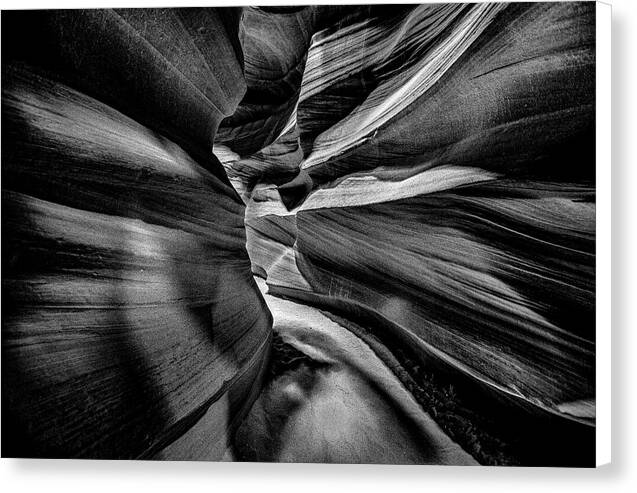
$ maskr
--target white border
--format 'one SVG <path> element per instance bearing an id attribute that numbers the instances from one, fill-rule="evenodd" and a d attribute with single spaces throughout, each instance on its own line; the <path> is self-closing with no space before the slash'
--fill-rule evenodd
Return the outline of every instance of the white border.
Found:
<path id="1" fill-rule="evenodd" d="M 611 298 L 611 75 L 611 5 L 597 1 L 596 6 L 596 185 L 596 461 L 597 467 L 611 462 L 611 329 L 612 325 Z"/>
<path id="2" fill-rule="evenodd" d="M 201 0 L 0 0 L 1 9 L 40 9 L 101 8 L 140 8 L 163 7 L 211 7 L 234 6 L 248 6 L 253 5 L 266 6 L 343 4 L 348 5 L 389 4 L 453 3 L 501 3 L 532 2 L 589 1 L 587 0 L 345 0 L 339 1 L 329 0 Z"/>

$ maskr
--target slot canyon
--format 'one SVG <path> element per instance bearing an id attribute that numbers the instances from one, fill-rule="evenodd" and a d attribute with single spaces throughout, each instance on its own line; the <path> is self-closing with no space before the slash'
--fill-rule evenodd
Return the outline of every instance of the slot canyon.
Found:
<path id="1" fill-rule="evenodd" d="M 8 457 L 473 465 L 592 466 L 595 458 L 595 4 L 591 2 L 16 11 L 2 12 L 2 456 Z"/>

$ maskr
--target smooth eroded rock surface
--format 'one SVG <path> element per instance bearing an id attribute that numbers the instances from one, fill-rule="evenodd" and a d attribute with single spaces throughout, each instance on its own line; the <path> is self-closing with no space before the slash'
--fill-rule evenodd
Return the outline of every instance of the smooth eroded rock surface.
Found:
<path id="1" fill-rule="evenodd" d="M 390 23 L 372 16 L 341 30 L 321 30 L 313 36 L 296 113 L 280 142 L 300 142 L 278 161 L 288 163 L 298 160 L 298 146 L 304 151 L 297 176 L 285 183 L 250 172 L 248 157 L 225 160 L 225 169 L 243 171 L 247 232 L 254 273 L 266 277 L 270 294 L 314 305 L 344 318 L 361 338 L 372 338 L 399 358 L 400 367 L 418 384 L 424 370 L 458 389 L 462 404 L 501 423 L 502 435 L 495 436 L 484 423 L 485 436 L 512 444 L 509 457 L 515 464 L 589 464 L 594 451 L 594 357 L 595 219 L 594 156 L 594 9 L 586 3 L 532 4 L 421 5 L 397 12 Z M 481 456 L 486 461 L 503 459 Z"/>
<path id="2" fill-rule="evenodd" d="M 37 17 L 46 28 L 54 63 L 24 46 L 3 52 L 2 150 L 3 309 L 2 332 L 3 455 L 13 456 L 107 458 L 218 459 L 232 455 L 230 436 L 258 393 L 270 346 L 271 316 L 254 281 L 245 247 L 244 206 L 211 151 L 215 128 L 224 115 L 232 113 L 244 90 L 241 68 L 232 40 L 221 26 L 232 11 L 152 10 L 128 11 L 78 11 L 3 14 L 3 26 Z M 219 59 L 211 65 L 213 48 Z"/>
<path id="3" fill-rule="evenodd" d="M 253 7 L 241 9 L 139 9 L 3 13 L 3 428 L 11 430 L 3 454 L 74 457 L 511 465 L 592 465 L 594 453 L 595 411 L 595 83 L 595 8 L 591 2 L 343 6 Z"/>

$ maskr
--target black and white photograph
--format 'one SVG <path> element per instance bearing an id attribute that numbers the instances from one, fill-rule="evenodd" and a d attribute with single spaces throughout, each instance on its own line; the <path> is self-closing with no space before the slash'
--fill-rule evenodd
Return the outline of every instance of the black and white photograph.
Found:
<path id="1" fill-rule="evenodd" d="M 599 102 L 596 96 L 596 1 L 222 6 L 127 8 L 14 9 L 2 11 L 2 268 L 1 453 L 3 458 L 84 459 L 282 463 L 595 468 L 599 395 L 596 362 L 599 332 L 610 332 L 598 305 L 597 203 L 599 168 L 610 170 L 610 156 L 599 159 Z"/>

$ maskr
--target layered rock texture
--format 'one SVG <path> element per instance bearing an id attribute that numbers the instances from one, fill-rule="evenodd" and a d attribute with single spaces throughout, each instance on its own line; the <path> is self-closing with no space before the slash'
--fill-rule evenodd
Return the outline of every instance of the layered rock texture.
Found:
<path id="1" fill-rule="evenodd" d="M 72 457 L 461 464 L 590 465 L 594 459 L 595 75 L 594 3 L 568 3 L 286 7 L 282 8 L 105 10 L 3 13 L 2 185 L 3 189 L 3 377 L 3 454 Z M 35 41 L 28 33 L 37 27 L 42 37 Z"/>
<path id="2" fill-rule="evenodd" d="M 11 38 L 3 40 L 2 162 L 3 210 L 3 321 L 2 346 L 3 454 L 48 457 L 220 459 L 231 454 L 230 435 L 258 393 L 270 346 L 271 316 L 253 279 L 245 246 L 244 205 L 211 152 L 215 129 L 224 117 L 233 113 L 245 90 L 237 38 L 239 13 L 229 10 L 171 10 L 87 11 L 3 14 L 3 33 Z M 26 43 L 34 21 L 46 36 L 37 47 Z"/>
<path id="3" fill-rule="evenodd" d="M 230 145 L 221 158 L 247 203 L 248 245 L 256 274 L 266 278 L 270 293 L 313 305 L 342 317 L 341 322 L 370 342 L 372 338 L 399 358 L 401 367 L 417 384 L 432 374 L 440 386 L 453 385 L 460 401 L 440 420 L 451 434 L 470 425 L 485 432 L 477 444 L 462 443 L 486 463 L 579 464 L 592 461 L 594 409 L 594 251 L 595 241 L 594 136 L 594 10 L 591 4 L 521 5 L 492 4 L 415 6 L 317 31 L 312 39 L 296 109 L 280 137 L 259 153 L 244 157 Z M 299 174 L 282 183 L 296 165 Z"/>

